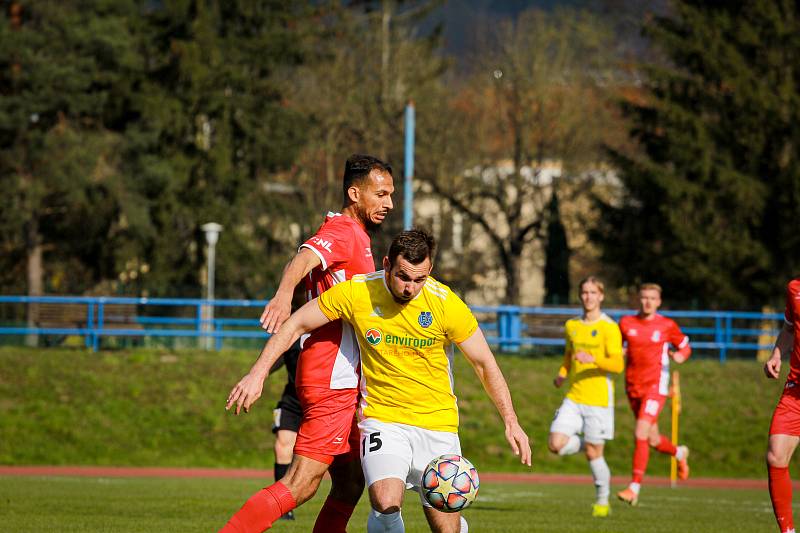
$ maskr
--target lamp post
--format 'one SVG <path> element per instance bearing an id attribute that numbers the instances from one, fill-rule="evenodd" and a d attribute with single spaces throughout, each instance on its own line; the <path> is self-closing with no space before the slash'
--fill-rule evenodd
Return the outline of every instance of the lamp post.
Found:
<path id="1" fill-rule="evenodd" d="M 214 298 L 215 278 L 215 247 L 219 238 L 219 234 L 223 228 L 219 223 L 210 222 L 200 226 L 205 234 L 206 241 L 208 245 L 207 262 L 207 271 L 206 300 L 209 302 L 206 310 L 206 326 L 204 329 L 209 332 L 213 330 L 214 308 L 213 302 Z M 213 344 L 213 340 L 211 336 L 206 337 L 206 349 L 210 350 Z"/>

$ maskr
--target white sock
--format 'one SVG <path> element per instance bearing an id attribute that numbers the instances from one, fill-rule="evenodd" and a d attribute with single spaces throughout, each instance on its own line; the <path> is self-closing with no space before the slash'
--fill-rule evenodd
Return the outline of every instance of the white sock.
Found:
<path id="1" fill-rule="evenodd" d="M 601 456 L 588 462 L 591 470 L 596 488 L 597 499 L 597 503 L 601 505 L 607 505 L 608 503 L 610 491 L 610 470 L 603 456 Z"/>
<path id="2" fill-rule="evenodd" d="M 468 533 L 468 524 L 464 517 L 460 515 L 460 533 Z"/>
<path id="3" fill-rule="evenodd" d="M 637 483 L 633 482 L 629 484 L 629 488 L 636 494 L 638 495 L 640 491 L 640 487 L 641 487 L 640 483 Z"/>
<path id="4" fill-rule="evenodd" d="M 368 533 L 405 533 L 404 523 L 400 511 L 394 512 L 395 513 L 384 514 L 374 510 L 371 510 L 368 520 L 367 527 Z"/>
<path id="5" fill-rule="evenodd" d="M 558 451 L 558 455 L 563 456 L 575 454 L 581 450 L 583 446 L 582 440 L 576 435 L 571 435 L 565 445 Z"/>
<path id="6" fill-rule="evenodd" d="M 677 446 L 675 456 L 676 460 L 680 461 L 686 458 L 687 453 L 687 449 L 685 446 L 681 445 Z"/>

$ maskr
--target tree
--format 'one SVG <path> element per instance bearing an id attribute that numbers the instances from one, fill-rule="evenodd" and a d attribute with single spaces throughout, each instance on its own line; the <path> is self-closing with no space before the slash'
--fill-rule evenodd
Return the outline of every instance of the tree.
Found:
<path id="1" fill-rule="evenodd" d="M 122 142 L 118 132 L 106 126 L 124 114 L 116 98 L 123 99 L 130 91 L 129 81 L 123 73 L 138 66 L 128 21 L 135 12 L 135 2 L 119 2 L 96 5 L 90 2 L 68 3 L 44 0 L 40 2 L 10 2 L 0 22 L 0 180 L 6 200 L 0 219 L 3 247 L 11 253 L 4 255 L 2 267 L 17 278 L 2 280 L 5 288 L 34 295 L 42 294 L 45 289 L 45 274 L 50 273 L 51 290 L 61 277 L 72 286 L 89 286 L 104 274 L 102 262 L 99 258 L 122 200 L 118 193 L 122 188 L 116 155 Z M 36 306 L 29 306 L 28 321 L 36 320 Z M 24 268 L 25 284 L 19 282 L 18 274 Z"/>
<path id="2" fill-rule="evenodd" d="M 444 93 L 449 99 L 437 101 L 429 111 L 437 120 L 437 126 L 424 142 L 438 148 L 421 153 L 418 175 L 484 233 L 496 252 L 499 266 L 505 277 L 504 304 L 520 303 L 522 257 L 545 239 L 548 226 L 548 206 L 554 193 L 553 179 L 569 182 L 580 181 L 603 166 L 603 144 L 610 142 L 620 128 L 609 101 L 609 86 L 614 80 L 607 35 L 592 15 L 570 11 L 545 12 L 533 10 L 522 13 L 516 22 L 505 21 L 475 63 L 475 69 L 466 85 L 453 100 L 452 91 Z"/>
<path id="3" fill-rule="evenodd" d="M 377 156 L 393 164 L 395 179 L 395 212 L 372 239 L 377 256 L 382 255 L 394 230 L 402 227 L 402 217 L 399 212 L 402 206 L 403 113 L 408 100 L 427 101 L 446 68 L 446 62 L 437 54 L 440 44 L 440 27 L 424 32 L 419 28 L 441 1 L 421 0 L 398 1 L 383 0 L 379 1 L 354 1 L 344 5 L 339 2 L 322 3 L 311 22 L 323 30 L 304 33 L 308 41 L 303 48 L 314 51 L 300 67 L 283 69 L 288 106 L 307 118 L 307 142 L 300 152 L 293 177 L 306 196 L 315 223 L 320 224 L 320 211 L 339 207 L 342 201 L 341 176 L 345 160 L 351 153 L 360 152 Z M 426 122 L 420 122 L 417 127 L 426 128 Z"/>
<path id="4" fill-rule="evenodd" d="M 613 151 L 626 192 L 617 202 L 604 202 L 605 216 L 597 235 L 603 240 L 605 261 L 616 266 L 621 284 L 652 280 L 663 284 L 672 301 L 705 306 L 753 307 L 777 299 L 787 278 L 797 274 L 800 263 L 800 235 L 796 230 L 800 214 L 800 161 L 798 155 L 800 132 L 800 77 L 795 66 L 800 48 L 800 13 L 795 2 L 759 0 L 737 3 L 688 1 L 682 0 L 673 4 L 672 16 L 654 18 L 646 28 L 647 34 L 668 61 L 643 65 L 647 92 L 642 100 L 629 100 L 623 105 L 633 122 L 631 137 L 640 144 L 641 152 Z"/>
<path id="5" fill-rule="evenodd" d="M 203 278 L 205 241 L 199 226 L 213 220 L 225 228 L 218 245 L 217 286 L 220 297 L 252 297 L 265 295 L 272 277 L 279 275 L 278 265 L 270 256 L 277 244 L 287 247 L 273 231 L 276 219 L 297 206 L 271 194 L 267 187 L 276 173 L 290 166 L 303 140 L 303 116 L 285 106 L 284 96 L 273 76 L 282 65 L 297 65 L 302 55 L 293 23 L 304 16 L 303 10 L 280 1 L 195 1 L 166 1 L 152 8 L 145 16 L 143 53 L 147 66 L 136 103 L 140 119 L 126 131 L 131 143 L 126 159 L 128 174 L 136 176 L 135 191 L 147 199 L 145 216 L 152 228 L 126 259 L 148 263 L 150 269 L 144 288 L 154 294 L 199 296 Z"/>

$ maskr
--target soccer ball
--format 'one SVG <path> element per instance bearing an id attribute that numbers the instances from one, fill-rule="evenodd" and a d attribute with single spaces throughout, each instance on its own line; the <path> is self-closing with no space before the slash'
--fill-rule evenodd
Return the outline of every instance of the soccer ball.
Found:
<path id="1" fill-rule="evenodd" d="M 425 498 L 433 508 L 443 512 L 457 512 L 466 508 L 475 501 L 479 488 L 479 478 L 475 467 L 464 457 L 453 454 L 446 454 L 434 459 L 428 464 L 423 473 L 421 483 L 421 489 Z"/>

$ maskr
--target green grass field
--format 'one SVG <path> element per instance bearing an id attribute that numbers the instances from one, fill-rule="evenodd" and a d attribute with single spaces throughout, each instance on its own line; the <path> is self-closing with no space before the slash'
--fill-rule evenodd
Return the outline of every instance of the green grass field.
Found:
<path id="1" fill-rule="evenodd" d="M 279 373 L 267 381 L 263 396 L 249 415 L 234 417 L 222 409 L 230 388 L 248 370 L 257 353 L 249 351 L 187 351 L 127 350 L 94 353 L 80 349 L 32 349 L 0 347 L 0 464 L 240 467 L 272 468 L 272 409 L 284 384 L 285 374 Z M 730 361 L 724 366 L 713 360 L 691 360 L 680 367 L 685 398 L 680 438 L 691 446 L 693 476 L 765 477 L 764 454 L 769 419 L 783 384 L 763 378 L 759 364 L 754 361 Z M 501 355 L 498 360 L 508 380 L 521 422 L 534 440 L 534 471 L 544 472 L 588 473 L 584 457 L 560 458 L 548 453 L 545 446 L 549 423 L 565 392 L 553 388 L 551 380 L 560 362 L 558 357 L 540 358 Z M 455 377 L 461 417 L 460 433 L 464 452 L 481 471 L 524 471 L 509 452 L 498 416 L 466 361 L 456 357 Z M 617 381 L 616 439 L 608 444 L 606 454 L 613 474 L 628 474 L 633 442 L 633 419 L 623 395 L 620 376 Z M 667 458 L 653 454 L 648 472 L 653 475 L 668 475 Z M 664 431 L 670 415 L 667 409 L 662 417 Z"/>
<path id="2" fill-rule="evenodd" d="M 257 480 L 43 477 L 0 477 L 0 531 L 18 533 L 181 532 L 217 531 L 250 494 L 263 485 Z M 743 533 L 772 532 L 775 528 L 767 491 L 645 488 L 640 506 L 633 508 L 612 502 L 612 515 L 604 520 L 590 517 L 593 489 L 590 485 L 492 484 L 483 483 L 476 504 L 465 513 L 472 533 L 542 532 L 612 532 L 617 533 L 732 532 Z M 278 521 L 272 532 L 310 532 L 328 486 L 324 484 L 319 495 L 298 510 L 296 522 Z M 404 519 L 408 533 L 429 531 L 415 494 L 408 491 Z M 351 522 L 350 532 L 366 531 L 367 503 L 362 499 Z"/>

